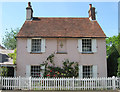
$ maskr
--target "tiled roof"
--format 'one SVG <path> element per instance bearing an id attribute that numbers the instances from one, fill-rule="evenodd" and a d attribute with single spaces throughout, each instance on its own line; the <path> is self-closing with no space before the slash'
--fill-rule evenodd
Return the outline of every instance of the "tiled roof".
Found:
<path id="1" fill-rule="evenodd" d="M 0 45 L 0 49 L 6 49 L 4 47 Z"/>
<path id="2" fill-rule="evenodd" d="M 18 37 L 24 37 L 22 38 L 27 37 L 74 37 L 72 38 L 77 37 L 106 37 L 106 36 L 100 26 L 97 21 L 90 21 L 89 18 L 68 18 L 70 17 L 66 18 L 45 18 L 39 17 L 41 18 L 34 18 L 33 20 L 29 21 L 25 21 L 25 22 L 22 27 L 20 31 L 17 36 Z"/>
<path id="3" fill-rule="evenodd" d="M 8 56 L 9 53 L 14 53 L 14 50 L 9 50 L 3 49 L 1 50 L 0 48 L 0 56 L 2 59 L 0 61 L 0 65 L 13 65 L 13 59 Z"/>

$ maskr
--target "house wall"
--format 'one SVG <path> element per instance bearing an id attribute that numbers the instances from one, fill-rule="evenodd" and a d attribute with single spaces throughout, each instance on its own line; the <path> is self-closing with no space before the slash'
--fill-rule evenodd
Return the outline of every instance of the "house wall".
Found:
<path id="1" fill-rule="evenodd" d="M 74 61 L 79 62 L 79 65 L 97 65 L 98 77 L 106 77 L 107 75 L 107 70 L 106 53 L 106 45 L 105 38 L 98 38 L 96 39 L 97 43 L 97 52 L 93 54 L 83 54 L 78 51 L 78 39 L 76 38 L 66 38 L 66 44 L 67 50 L 67 54 L 56 54 L 57 50 L 57 38 L 55 39 L 56 38 L 51 38 L 47 39 L 46 37 L 46 49 L 45 53 L 39 54 L 31 54 L 28 52 L 27 51 L 27 39 L 25 38 L 17 38 L 17 76 L 25 76 L 26 72 L 26 65 L 39 65 L 44 61 L 45 61 L 47 57 L 53 53 L 55 53 L 55 57 L 54 60 L 56 65 L 58 66 L 62 66 L 62 61 L 66 60 L 64 59 L 69 59 L 70 61 Z"/>

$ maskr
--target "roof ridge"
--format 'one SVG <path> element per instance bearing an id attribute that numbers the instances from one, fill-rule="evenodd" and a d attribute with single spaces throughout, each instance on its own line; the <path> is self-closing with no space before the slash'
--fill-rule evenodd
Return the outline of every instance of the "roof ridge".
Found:
<path id="1" fill-rule="evenodd" d="M 89 17 L 33 17 L 33 19 L 39 19 L 43 18 L 50 19 L 58 19 L 56 18 L 61 19 L 89 19 Z"/>

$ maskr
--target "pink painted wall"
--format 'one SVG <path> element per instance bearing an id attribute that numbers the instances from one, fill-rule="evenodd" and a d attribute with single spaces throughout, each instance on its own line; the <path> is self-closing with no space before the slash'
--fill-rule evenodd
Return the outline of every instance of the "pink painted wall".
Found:
<path id="1" fill-rule="evenodd" d="M 97 65 L 98 69 L 98 77 L 106 77 L 107 75 L 107 70 L 106 53 L 106 45 L 105 38 L 98 38 L 96 39 L 97 43 L 97 52 L 93 54 L 82 54 L 79 52 L 77 46 L 78 48 L 78 39 L 76 38 L 66 38 L 66 44 L 67 50 L 67 54 L 55 54 L 55 60 L 54 60 L 56 65 L 61 66 L 63 60 L 68 59 L 71 61 L 74 61 L 79 62 L 79 65 Z M 28 52 L 27 51 L 27 39 L 25 38 L 18 38 L 17 41 L 17 62 L 16 60 L 17 64 L 17 76 L 25 76 L 26 72 L 26 65 L 39 65 L 44 61 L 45 61 L 48 56 L 52 54 L 50 53 L 56 53 L 57 51 L 57 37 L 56 39 L 54 38 L 55 39 L 52 38 L 46 39 L 46 52 L 42 54 L 31 54 Z"/>

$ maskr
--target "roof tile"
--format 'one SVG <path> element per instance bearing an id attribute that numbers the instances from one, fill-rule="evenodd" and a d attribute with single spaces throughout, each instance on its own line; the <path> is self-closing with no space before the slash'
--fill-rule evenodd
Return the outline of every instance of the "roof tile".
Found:
<path id="1" fill-rule="evenodd" d="M 22 27 L 20 31 L 17 36 L 18 37 L 106 37 L 106 36 L 97 21 L 90 21 L 89 18 L 68 18 L 70 17 L 66 18 L 44 18 L 40 17 L 42 18 L 35 18 L 31 21 L 25 21 L 25 22 Z"/>

